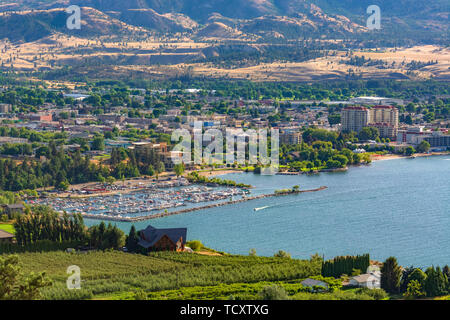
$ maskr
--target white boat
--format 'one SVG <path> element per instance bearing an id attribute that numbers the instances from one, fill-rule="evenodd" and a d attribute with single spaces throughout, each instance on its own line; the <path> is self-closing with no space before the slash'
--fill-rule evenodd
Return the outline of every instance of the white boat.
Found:
<path id="1" fill-rule="evenodd" d="M 255 208 L 254 207 L 254 211 L 258 211 L 263 210 L 269 208 L 269 206 L 263 206 L 265 207 Z"/>

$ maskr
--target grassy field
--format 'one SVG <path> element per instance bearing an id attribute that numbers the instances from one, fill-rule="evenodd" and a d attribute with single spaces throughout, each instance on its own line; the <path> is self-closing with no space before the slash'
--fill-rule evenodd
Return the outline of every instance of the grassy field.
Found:
<path id="1" fill-rule="evenodd" d="M 154 253 L 148 256 L 119 252 L 112 252 L 69 253 L 61 252 L 35 253 L 19 254 L 21 267 L 28 272 L 39 272 L 44 271 L 53 280 L 53 286 L 42 291 L 45 299 L 126 299 L 134 296 L 136 291 L 143 291 L 149 294 L 149 298 L 159 299 L 166 295 L 170 298 L 177 297 L 169 290 L 188 290 L 184 298 L 189 298 L 195 295 L 199 300 L 201 295 L 195 291 L 202 292 L 201 287 L 210 287 L 239 284 L 243 285 L 267 282 L 285 282 L 303 279 L 320 273 L 321 264 L 317 261 L 300 260 L 284 258 L 272 258 L 228 255 L 222 256 L 213 256 L 183 253 Z M 66 269 L 73 264 L 81 268 L 82 290 L 68 290 L 66 286 L 67 276 Z M 219 287 L 205 292 L 204 298 L 226 298 L 232 290 L 223 290 Z M 169 291 L 169 293 L 158 294 L 163 291 Z M 253 288 L 250 295 L 255 293 Z M 188 288 L 197 288 L 189 291 Z"/>
<path id="2" fill-rule="evenodd" d="M 0 223 L 0 230 L 3 230 L 10 233 L 14 234 L 15 232 L 15 230 L 12 224 L 6 223 Z"/>

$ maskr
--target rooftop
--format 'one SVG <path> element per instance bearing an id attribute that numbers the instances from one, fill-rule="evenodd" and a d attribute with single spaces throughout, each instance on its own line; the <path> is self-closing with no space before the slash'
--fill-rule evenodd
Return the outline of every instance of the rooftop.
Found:
<path id="1" fill-rule="evenodd" d="M 14 235 L 10 233 L 3 230 L 0 230 L 0 239 L 9 239 L 14 238 Z"/>

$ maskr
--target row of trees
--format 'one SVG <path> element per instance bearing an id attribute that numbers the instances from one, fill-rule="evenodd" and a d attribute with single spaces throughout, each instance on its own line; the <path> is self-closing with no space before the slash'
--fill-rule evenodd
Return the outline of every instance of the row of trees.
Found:
<path id="1" fill-rule="evenodd" d="M 23 246 L 38 245 L 41 243 L 45 246 L 49 240 L 53 243 L 76 243 L 81 246 L 88 245 L 92 248 L 103 250 L 108 249 L 119 249 L 123 247 L 125 242 L 125 235 L 117 226 L 109 224 L 107 225 L 103 222 L 97 225 L 87 228 L 84 224 L 81 214 L 75 214 L 71 216 L 65 213 L 61 215 L 56 212 L 49 207 L 45 206 L 35 206 L 25 214 L 20 216 L 15 220 L 14 227 L 16 231 L 16 240 L 18 246 Z"/>
<path id="2" fill-rule="evenodd" d="M 83 242 L 86 237 L 86 232 L 82 216 L 79 213 L 69 217 L 67 214 L 60 215 L 56 212 L 46 206 L 34 206 L 32 212 L 28 210 L 28 213 L 17 217 L 14 224 L 14 227 L 16 231 L 15 235 L 18 245 L 26 245 L 35 243 L 42 240 L 49 240 L 55 242 L 78 241 Z"/>
<path id="3" fill-rule="evenodd" d="M 208 178 L 204 176 L 199 175 L 198 172 L 192 172 L 186 176 L 186 179 L 192 183 L 207 184 L 215 184 L 225 186 L 229 186 L 243 188 L 251 188 L 251 185 L 240 183 L 238 183 L 232 180 L 225 180 L 217 178 Z"/>
<path id="4" fill-rule="evenodd" d="M 424 273 L 423 269 L 411 267 L 403 269 L 399 266 L 395 257 L 389 257 L 384 263 L 381 269 L 381 287 L 387 292 L 393 294 L 403 294 L 407 298 L 412 299 L 424 297 L 433 297 L 445 295 L 450 293 L 450 285 L 449 281 L 450 275 L 450 270 L 447 265 L 443 268 L 431 266 Z"/>
<path id="5" fill-rule="evenodd" d="M 327 277 L 331 277 L 338 278 L 345 274 L 346 275 L 350 275 L 356 272 L 361 273 L 365 273 L 370 265 L 370 257 L 368 253 L 363 255 L 351 256 L 340 256 L 336 257 L 332 260 L 324 261 L 322 265 L 322 276 Z"/>
<path id="6" fill-rule="evenodd" d="M 90 247 L 102 250 L 109 249 L 119 249 L 123 247 L 125 243 L 125 236 L 122 230 L 120 230 L 115 224 L 114 226 L 109 223 L 107 226 L 103 221 L 98 225 L 96 225 L 89 228 L 87 234 Z"/>

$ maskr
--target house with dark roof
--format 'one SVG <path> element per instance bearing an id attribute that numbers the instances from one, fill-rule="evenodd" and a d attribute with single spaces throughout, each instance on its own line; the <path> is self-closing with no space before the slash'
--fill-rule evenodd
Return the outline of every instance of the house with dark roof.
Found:
<path id="1" fill-rule="evenodd" d="M 308 278 L 301 282 L 301 284 L 302 286 L 307 287 L 313 290 L 316 288 L 321 287 L 324 289 L 322 290 L 328 290 L 328 285 L 326 282 L 309 278 Z"/>
<path id="2" fill-rule="evenodd" d="M 0 230 L 0 243 L 7 242 L 8 242 L 12 243 L 14 240 L 14 235 L 10 233 L 3 230 Z"/>
<path id="3" fill-rule="evenodd" d="M 10 218 L 17 214 L 21 214 L 23 213 L 25 208 L 23 204 L 17 203 L 18 204 L 13 204 L 3 205 L 4 213 L 8 215 Z"/>
<path id="4" fill-rule="evenodd" d="M 142 247 L 148 251 L 184 251 L 186 242 L 187 228 L 182 228 L 160 229 L 155 228 L 149 225 L 146 229 L 140 231 L 139 234 L 140 239 L 138 245 Z"/>

